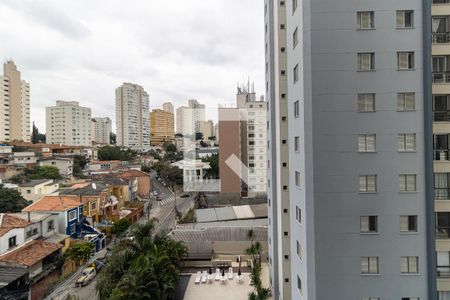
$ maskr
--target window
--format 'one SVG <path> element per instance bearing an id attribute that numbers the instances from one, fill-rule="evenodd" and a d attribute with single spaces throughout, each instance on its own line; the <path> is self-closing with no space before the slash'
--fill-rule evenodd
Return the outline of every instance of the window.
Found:
<path id="1" fill-rule="evenodd" d="M 363 297 L 362 300 L 380 300 L 380 298 L 376 297 Z"/>
<path id="2" fill-rule="evenodd" d="M 294 102 L 294 118 L 298 118 L 299 116 L 299 102 L 298 100 Z"/>
<path id="3" fill-rule="evenodd" d="M 416 190 L 416 174 L 400 174 L 399 177 L 399 188 L 400 192 L 415 192 Z"/>
<path id="4" fill-rule="evenodd" d="M 368 94 L 358 94 L 358 112 L 374 112 L 375 110 L 375 94 L 371 93 L 366 93 Z"/>
<path id="5" fill-rule="evenodd" d="M 361 216 L 360 219 L 360 232 L 363 233 L 377 233 L 378 231 L 378 221 L 377 216 Z"/>
<path id="6" fill-rule="evenodd" d="M 12 236 L 14 237 L 10 237 L 8 240 L 8 248 L 11 248 L 16 246 L 17 245 L 16 242 L 16 236 Z"/>
<path id="7" fill-rule="evenodd" d="M 299 138 L 297 135 L 294 139 L 294 146 L 295 152 L 299 152 Z"/>
<path id="8" fill-rule="evenodd" d="M 416 135 L 414 134 L 399 134 L 398 137 L 398 151 L 401 152 L 406 152 L 415 151 L 416 145 Z"/>
<path id="9" fill-rule="evenodd" d="M 359 180 L 359 189 L 360 193 L 373 193 L 377 192 L 377 175 L 360 175 Z"/>
<path id="10" fill-rule="evenodd" d="M 406 93 L 402 92 L 404 93 L 398 93 L 397 96 L 397 110 L 400 111 L 414 111 L 415 109 L 415 93 Z"/>
<path id="11" fill-rule="evenodd" d="M 292 8 L 293 14 L 295 12 L 298 6 L 298 1 L 296 0 L 292 0 Z"/>
<path id="12" fill-rule="evenodd" d="M 398 69 L 401 70 L 407 70 L 414 69 L 414 63 L 415 65 L 414 58 L 414 52 L 398 52 L 397 57 L 398 55 Z"/>
<path id="13" fill-rule="evenodd" d="M 396 27 L 399 28 L 413 28 L 414 18 L 414 12 L 409 10 L 401 10 L 396 12 Z"/>
<path id="14" fill-rule="evenodd" d="M 293 34 L 293 47 L 294 49 L 297 45 L 298 43 L 298 28 L 296 28 Z"/>
<path id="15" fill-rule="evenodd" d="M 299 68 L 298 64 L 294 67 L 293 72 L 293 78 L 295 84 L 299 79 L 299 75 L 298 68 Z"/>
<path id="16" fill-rule="evenodd" d="M 361 257 L 361 274 L 379 274 L 378 257 Z"/>
<path id="17" fill-rule="evenodd" d="M 403 256 L 405 257 L 401 257 L 401 273 L 404 274 L 417 274 L 418 272 L 418 257 L 416 256 Z"/>
<path id="18" fill-rule="evenodd" d="M 417 232 L 417 216 L 413 215 L 410 215 L 406 216 L 400 216 L 400 232 Z"/>
<path id="19" fill-rule="evenodd" d="M 433 67 L 432 74 L 432 79 L 434 83 L 447 83 L 450 81 L 450 77 L 448 74 L 450 70 L 450 56 L 443 56 L 445 55 L 435 56 L 435 54 L 432 58 Z"/>
<path id="20" fill-rule="evenodd" d="M 433 112 L 434 116 L 433 120 L 436 121 L 450 121 L 450 95 L 433 95 Z"/>
<path id="21" fill-rule="evenodd" d="M 285 278 L 284 281 L 285 283 L 289 283 L 289 278 Z"/>
<path id="22" fill-rule="evenodd" d="M 449 34 L 448 36 L 449 28 L 449 16 L 433 16 L 432 19 L 432 42 L 435 43 L 448 43 L 449 41 Z"/>
<path id="23" fill-rule="evenodd" d="M 375 70 L 375 53 L 358 53 L 358 71 L 368 71 Z"/>
<path id="24" fill-rule="evenodd" d="M 361 152 L 375 152 L 376 150 L 376 135 L 374 134 L 362 134 L 358 135 L 358 151 Z"/>
<path id="25" fill-rule="evenodd" d="M 76 218 L 76 211 L 72 210 L 74 211 L 70 211 L 69 214 L 69 220 L 72 220 Z"/>
<path id="26" fill-rule="evenodd" d="M 91 205 L 91 210 L 95 210 L 96 209 L 96 205 L 97 203 L 96 202 L 92 202 Z"/>
<path id="27" fill-rule="evenodd" d="M 301 246 L 299 242 L 300 241 L 296 241 L 296 252 L 299 258 L 302 259 L 302 253 Z"/>
<path id="28" fill-rule="evenodd" d="M 420 298 L 418 297 L 402 297 L 401 300 L 420 300 Z"/>
<path id="29" fill-rule="evenodd" d="M 70 224 L 70 234 L 77 232 L 76 231 L 76 224 L 72 224 L 71 226 Z"/>
<path id="30" fill-rule="evenodd" d="M 372 11 L 366 11 L 364 12 L 357 12 L 357 21 L 358 29 L 374 29 L 374 12 Z"/>
<path id="31" fill-rule="evenodd" d="M 300 173 L 297 171 L 295 171 L 295 183 L 297 187 L 300 187 L 301 182 L 300 181 Z"/>
<path id="32" fill-rule="evenodd" d="M 301 222 L 301 210 L 297 205 L 296 207 L 296 219 L 300 224 Z"/>
<path id="33" fill-rule="evenodd" d="M 51 231 L 55 229 L 54 225 L 54 221 L 52 220 L 51 220 L 47 222 L 47 231 Z"/>
<path id="34" fill-rule="evenodd" d="M 297 274 L 297 286 L 300 293 L 302 293 L 302 282 L 299 276 Z"/>

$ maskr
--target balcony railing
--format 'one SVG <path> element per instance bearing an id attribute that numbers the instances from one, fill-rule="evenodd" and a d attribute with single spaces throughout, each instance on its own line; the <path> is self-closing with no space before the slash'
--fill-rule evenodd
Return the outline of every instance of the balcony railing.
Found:
<path id="1" fill-rule="evenodd" d="M 450 41 L 450 33 L 448 32 L 434 32 L 436 33 L 432 33 L 432 42 L 436 44 L 447 43 L 449 43 Z"/>
<path id="2" fill-rule="evenodd" d="M 450 280 L 450 266 L 437 266 L 437 277 L 440 278 L 449 278 Z"/>
<path id="3" fill-rule="evenodd" d="M 450 81 L 450 72 L 433 72 L 432 75 L 433 83 L 449 83 Z"/>
<path id="4" fill-rule="evenodd" d="M 444 149 L 446 150 L 434 150 L 434 160 L 437 161 L 449 161 L 450 159 L 450 154 L 448 149 Z"/>
<path id="5" fill-rule="evenodd" d="M 450 3 L 450 0 L 433 0 L 432 3 L 435 4 L 445 4 Z"/>
<path id="6" fill-rule="evenodd" d="M 439 239 L 450 239 L 450 227 L 436 227 L 436 238 Z"/>
<path id="7" fill-rule="evenodd" d="M 450 200 L 450 188 L 435 188 L 434 191 L 434 199 L 437 200 Z"/>
<path id="8" fill-rule="evenodd" d="M 433 114 L 433 120 L 437 122 L 450 122 L 450 111 L 434 111 Z"/>

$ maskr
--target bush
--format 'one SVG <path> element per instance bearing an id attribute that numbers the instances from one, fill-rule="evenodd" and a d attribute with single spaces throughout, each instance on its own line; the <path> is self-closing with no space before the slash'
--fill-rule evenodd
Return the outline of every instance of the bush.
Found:
<path id="1" fill-rule="evenodd" d="M 122 218 L 114 223 L 111 229 L 111 233 L 117 235 L 119 235 L 126 231 L 131 225 L 131 221 L 126 218 Z"/>

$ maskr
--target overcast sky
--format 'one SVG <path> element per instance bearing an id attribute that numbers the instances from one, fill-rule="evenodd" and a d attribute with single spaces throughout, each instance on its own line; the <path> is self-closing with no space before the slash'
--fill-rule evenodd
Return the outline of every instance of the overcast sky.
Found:
<path id="1" fill-rule="evenodd" d="M 261 0 L 114 0 L 0 0 L 0 42 L 0 57 L 14 60 L 22 74 L 22 78 L 31 84 L 31 120 L 35 121 L 41 132 L 45 127 L 45 107 L 55 104 L 56 100 L 76 100 L 83 106 L 92 107 L 92 116 L 108 116 L 114 120 L 115 116 L 114 90 L 124 82 L 141 84 L 150 95 L 150 108 L 159 108 L 164 101 L 172 101 L 176 107 L 186 104 L 188 99 L 195 98 L 209 107 L 235 103 L 236 82 L 247 82 L 248 77 L 254 82 L 257 95 L 264 94 L 264 35 L 263 4 Z"/>

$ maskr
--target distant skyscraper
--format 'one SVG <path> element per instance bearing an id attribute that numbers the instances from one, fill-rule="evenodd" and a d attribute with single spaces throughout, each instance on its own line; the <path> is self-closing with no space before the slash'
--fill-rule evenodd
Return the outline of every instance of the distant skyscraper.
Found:
<path id="1" fill-rule="evenodd" d="M 158 109 L 154 109 L 150 114 L 150 125 L 151 141 L 151 145 L 154 146 L 162 145 L 165 143 L 174 143 L 174 117 L 173 113 L 171 113 L 165 110 Z"/>
<path id="2" fill-rule="evenodd" d="M 202 121 L 200 124 L 200 131 L 203 135 L 204 140 L 207 140 L 209 137 L 214 136 L 214 124 L 212 120 L 207 120 L 209 121 Z"/>
<path id="3" fill-rule="evenodd" d="M 77 101 L 57 101 L 56 106 L 46 107 L 46 142 L 52 144 L 62 144 L 72 146 L 89 146 L 92 144 L 91 133 L 91 109 L 86 107 L 81 107 Z"/>
<path id="4" fill-rule="evenodd" d="M 92 118 L 91 123 L 91 138 L 93 142 L 104 144 L 110 144 L 110 135 L 112 131 L 112 123 L 110 118 L 106 117 L 95 117 L 97 118 Z"/>
<path id="5" fill-rule="evenodd" d="M 30 129 L 30 84 L 21 79 L 21 75 L 13 61 L 7 61 L 4 65 L 4 75 L 0 77 L 0 141 L 7 141 L 20 140 L 29 142 L 31 138 Z"/>
<path id="6" fill-rule="evenodd" d="M 196 133 L 201 131 L 200 124 L 206 119 L 205 114 L 205 105 L 201 104 L 195 99 L 188 100 L 188 107 L 184 106 L 177 108 L 176 113 L 176 118 L 177 122 L 176 123 L 177 133 L 180 133 L 184 135 L 192 135 Z"/>
<path id="7" fill-rule="evenodd" d="M 170 102 L 166 102 L 162 104 L 164 105 L 162 106 L 164 111 L 174 114 L 174 107 L 172 103 Z"/>
<path id="8" fill-rule="evenodd" d="M 139 85 L 128 83 L 122 83 L 124 84 L 116 89 L 116 118 L 117 144 L 126 147 L 136 150 L 146 151 L 150 149 L 150 133 L 149 110 L 149 96 L 145 90 Z"/>

